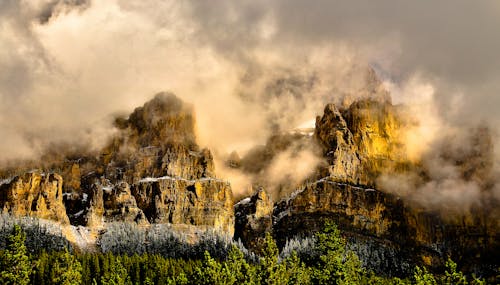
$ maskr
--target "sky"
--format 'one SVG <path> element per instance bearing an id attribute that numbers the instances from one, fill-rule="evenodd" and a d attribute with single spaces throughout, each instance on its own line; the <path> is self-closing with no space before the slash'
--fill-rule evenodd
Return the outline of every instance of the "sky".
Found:
<path id="1" fill-rule="evenodd" d="M 231 0 L 210 1 L 130 0 L 0 0 L 0 162 L 36 157 L 46 146 L 58 141 L 87 142 L 96 148 L 102 145 L 109 134 L 113 116 L 127 114 L 161 91 L 171 91 L 196 107 L 199 143 L 221 153 L 235 150 L 244 151 L 264 141 L 273 130 L 294 128 L 321 114 L 325 104 L 362 87 L 365 69 L 372 67 L 390 92 L 394 103 L 413 104 L 426 120 L 422 136 L 434 137 L 444 128 L 462 128 L 479 123 L 488 125 L 495 130 L 500 120 L 500 28 L 500 2 L 493 0 L 398 1 L 394 0 L 367 1 Z"/>

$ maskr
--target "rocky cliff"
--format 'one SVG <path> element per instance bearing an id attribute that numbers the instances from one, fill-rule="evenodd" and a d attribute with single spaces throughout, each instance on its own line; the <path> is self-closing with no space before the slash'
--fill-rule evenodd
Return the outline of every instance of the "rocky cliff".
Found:
<path id="1" fill-rule="evenodd" d="M 234 228 L 233 200 L 231 188 L 227 182 L 214 178 L 214 165 L 212 156 L 209 150 L 199 148 L 196 142 L 195 129 L 195 117 L 191 106 L 186 104 L 171 94 L 161 93 L 143 106 L 138 108 L 127 118 L 117 118 L 115 122 L 116 130 L 109 144 L 97 153 L 85 152 L 73 154 L 49 156 L 40 173 L 36 172 L 23 174 L 2 183 L 0 205 L 4 211 L 17 215 L 26 215 L 59 221 L 67 224 L 87 226 L 92 229 L 100 229 L 113 222 L 128 222 L 146 226 L 152 223 L 166 223 L 199 227 L 203 229 L 212 229 L 231 236 Z M 14 171 L 22 174 L 23 168 L 19 167 Z"/>
<path id="2" fill-rule="evenodd" d="M 412 162 L 407 157 L 402 139 L 404 129 L 410 127 L 406 119 L 400 115 L 398 108 L 387 102 L 371 100 L 363 100 L 355 102 L 345 109 L 340 109 L 333 104 L 328 104 L 325 108 L 323 116 L 317 118 L 315 132 L 316 141 L 322 146 L 324 154 L 328 161 L 328 175 L 336 180 L 353 184 L 375 186 L 377 177 L 384 171 L 394 172 L 407 169 L 412 166 Z"/>
<path id="3" fill-rule="evenodd" d="M 248 249 L 259 252 L 265 238 L 265 234 L 272 231 L 273 223 L 273 202 L 267 193 L 263 188 L 259 188 L 255 194 L 238 202 L 235 206 L 235 227 L 234 240 L 240 240 Z"/>
<path id="4" fill-rule="evenodd" d="M 381 175 L 417 175 L 419 183 L 424 184 L 432 179 L 432 171 L 427 162 L 415 160 L 407 154 L 404 142 L 404 132 L 415 125 L 405 114 L 402 106 L 394 106 L 387 100 L 363 99 L 344 106 L 329 104 L 324 108 L 324 114 L 316 119 L 316 126 L 312 137 L 295 134 L 276 135 L 268 141 L 266 146 L 256 149 L 238 162 L 237 167 L 258 174 L 274 157 L 299 141 L 318 146 L 327 164 L 319 164 L 317 171 L 300 185 L 283 192 L 292 193 L 276 201 L 270 214 L 270 201 L 262 198 L 269 196 L 261 189 L 249 198 L 243 200 L 235 206 L 236 218 L 235 236 L 251 249 L 258 250 L 255 246 L 267 232 L 272 232 L 280 246 L 284 246 L 287 239 L 297 236 L 307 236 L 320 229 L 326 219 L 332 219 L 337 223 L 349 241 L 350 246 L 359 254 L 365 264 L 381 273 L 403 275 L 410 274 L 415 264 L 426 264 L 438 269 L 449 256 L 458 261 L 465 270 L 492 273 L 497 265 L 496 256 L 499 252 L 498 201 L 481 201 L 482 206 L 463 209 L 431 206 L 416 202 L 411 194 L 405 196 L 391 189 L 394 194 L 384 191 L 378 182 Z M 485 186 L 482 191 L 487 193 L 491 167 L 486 157 L 492 157 L 490 140 L 485 130 L 480 128 L 477 133 L 471 132 L 470 144 L 474 146 L 470 152 L 454 151 L 445 147 L 439 154 L 440 159 L 447 159 L 458 171 L 456 179 L 463 182 L 476 181 Z M 261 164 L 247 164 L 257 157 Z M 415 183 L 413 191 L 418 192 L 419 185 Z M 277 190 L 268 188 L 271 193 Z"/>
<path id="5" fill-rule="evenodd" d="M 317 118 L 314 139 L 321 146 L 328 165 L 319 169 L 317 175 L 323 178 L 310 182 L 306 182 L 291 195 L 275 203 L 272 216 L 272 226 L 265 230 L 272 232 L 281 247 L 292 236 L 306 236 L 319 229 L 327 218 L 337 223 L 350 242 L 350 246 L 356 250 L 366 264 L 377 271 L 387 274 L 410 274 L 414 264 L 424 264 L 439 268 L 449 255 L 467 270 L 491 273 L 498 265 L 497 256 L 500 251 L 498 219 L 498 200 L 488 201 L 477 207 L 452 211 L 444 207 L 430 207 L 413 201 L 410 196 L 405 197 L 381 191 L 377 184 L 377 178 L 384 173 L 395 175 L 405 173 L 420 173 L 422 182 L 431 178 L 424 163 L 412 161 L 406 154 L 402 140 L 402 130 L 410 124 L 399 112 L 398 108 L 387 102 L 365 100 L 355 102 L 346 108 L 339 108 L 332 104 L 326 105 L 323 116 Z M 256 236 L 240 234 L 245 244 L 251 245 L 262 235 L 261 230 L 253 226 L 258 208 L 256 196 L 236 208 L 236 232 L 245 232 L 248 227 L 260 234 Z M 470 169 L 462 172 L 462 179 L 485 176 L 485 167 L 474 167 L 456 158 L 457 169 Z M 491 155 L 488 143 L 475 144 L 474 152 L 480 157 Z M 483 137 L 482 141 L 489 141 Z"/>
<path id="6" fill-rule="evenodd" d="M 379 272 L 394 275 L 405 275 L 411 273 L 414 264 L 423 264 L 439 268 L 449 256 L 460 263 L 466 270 L 483 272 L 495 269 L 497 254 L 500 250 L 498 228 L 489 224 L 495 215 L 477 208 L 473 214 L 454 215 L 453 222 L 437 211 L 426 211 L 407 203 L 401 198 L 369 188 L 359 187 L 334 181 L 329 177 L 315 182 L 307 184 L 292 197 L 276 203 L 273 214 L 273 232 L 279 244 L 284 245 L 286 239 L 294 235 L 307 236 L 312 231 L 319 230 L 326 219 L 331 219 L 336 222 L 365 263 Z"/>
<path id="7" fill-rule="evenodd" d="M 36 171 L 32 171 L 24 174 L 0 181 L 0 204 L 2 208 L 2 212 L 18 216 L 26 216 L 37 217 L 57 221 L 63 224 L 68 224 L 69 220 L 66 214 L 65 207 L 63 203 L 63 180 L 61 176 L 57 174 L 44 174 Z"/>
<path id="8" fill-rule="evenodd" d="M 367 266 L 387 274 L 408 274 L 416 263 L 439 267 L 449 255 L 467 270 L 484 272 L 498 266 L 499 241 L 498 202 L 491 194 L 495 177 L 492 171 L 492 144 L 487 129 L 479 128 L 465 140 L 473 147 L 446 147 L 434 156 L 453 165 L 456 179 L 477 186 L 482 198 L 480 203 L 455 211 L 441 205 L 427 205 L 412 194 L 421 194 L 417 189 L 434 179 L 436 170 L 423 160 L 416 160 L 407 155 L 404 142 L 404 131 L 413 126 L 401 106 L 393 106 L 378 88 L 371 91 L 381 95 L 378 100 L 366 98 L 341 105 L 327 104 L 323 115 L 317 118 L 314 133 L 291 132 L 272 135 L 265 146 L 256 147 L 241 158 L 235 153 L 229 157 L 228 165 L 252 177 L 256 193 L 234 205 L 233 195 L 229 182 L 216 178 L 213 156 L 208 149 L 201 149 L 196 142 L 193 108 L 170 94 L 161 93 L 125 118 L 116 118 L 114 134 L 108 144 L 98 152 L 84 151 L 47 154 L 39 170 L 27 171 L 37 165 L 27 164 L 0 173 L 0 206 L 3 212 L 21 216 L 29 216 L 57 221 L 63 225 L 82 226 L 96 236 L 112 222 L 133 223 L 145 228 L 155 224 L 170 224 L 169 228 L 211 230 L 240 239 L 249 248 L 257 251 L 266 232 L 272 232 L 281 247 L 291 237 L 309 235 L 319 229 L 325 219 L 334 219 Z M 291 172 L 278 179 L 268 173 L 270 169 L 276 170 L 274 161 L 284 153 L 288 153 L 295 163 L 301 163 L 299 154 L 306 151 L 320 160 L 299 179 Z M 406 196 L 394 189 L 387 190 L 379 184 L 381 175 L 418 175 L 413 192 Z M 293 168 L 285 163 L 282 169 Z"/>

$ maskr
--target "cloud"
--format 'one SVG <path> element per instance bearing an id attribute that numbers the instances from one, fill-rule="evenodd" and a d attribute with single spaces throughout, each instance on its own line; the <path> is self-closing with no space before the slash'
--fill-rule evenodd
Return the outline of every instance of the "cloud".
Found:
<path id="1" fill-rule="evenodd" d="M 407 148 L 416 158 L 426 153 L 443 131 L 487 121 L 491 129 L 500 122 L 497 108 L 500 104 L 500 57 L 496 56 L 500 48 L 500 6 L 493 0 L 474 2 L 462 0 L 400 2 L 395 0 L 359 1 L 246 0 L 237 2 L 226 0 L 211 1 L 39 0 L 28 1 L 4 0 L 0 2 L 0 128 L 0 163 L 14 159 L 36 157 L 56 141 L 74 142 L 89 141 L 91 146 L 98 147 L 108 138 L 112 114 L 129 112 L 160 91 L 171 91 L 194 105 L 197 115 L 199 141 L 221 155 L 236 150 L 243 154 L 257 144 L 263 144 L 269 135 L 278 130 L 286 131 L 314 118 L 328 102 L 340 103 L 344 97 L 356 95 L 367 86 L 366 71 L 370 66 L 385 83 L 396 103 L 410 103 L 419 125 L 407 135 Z M 448 184 L 443 181 L 436 188 Z"/>

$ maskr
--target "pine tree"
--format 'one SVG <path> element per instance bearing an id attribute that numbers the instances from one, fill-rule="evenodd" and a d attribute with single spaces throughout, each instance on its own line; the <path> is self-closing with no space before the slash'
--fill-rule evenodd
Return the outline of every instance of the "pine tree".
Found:
<path id="1" fill-rule="evenodd" d="M 262 284 L 286 284 L 285 271 L 283 264 L 279 263 L 279 253 L 278 248 L 270 233 L 266 233 L 264 244 L 262 251 L 262 257 L 260 261 L 258 272 L 258 281 Z"/>
<path id="2" fill-rule="evenodd" d="M 82 283 L 82 266 L 79 261 L 75 257 L 66 250 L 61 253 L 57 253 L 55 261 L 53 264 L 54 277 L 52 280 L 52 284 L 71 285 L 77 285 Z"/>
<path id="3" fill-rule="evenodd" d="M 82 256 L 80 256 L 82 267 L 82 284 L 91 284 L 92 278 L 91 273 L 91 269 L 92 255 L 91 255 L 87 253 Z"/>
<path id="4" fill-rule="evenodd" d="M 118 257 L 113 260 L 111 255 L 108 255 L 109 266 L 107 272 L 106 270 L 101 278 L 101 284 L 106 285 L 127 285 L 132 284 L 128 275 L 128 273 Z"/>
<path id="5" fill-rule="evenodd" d="M 208 251 L 205 251 L 204 255 L 204 259 L 202 265 L 196 269 L 196 284 L 226 284 L 223 282 L 225 279 L 225 275 L 223 271 L 224 269 L 220 263 L 211 257 Z"/>
<path id="6" fill-rule="evenodd" d="M 435 278 L 432 273 L 429 273 L 425 267 L 421 268 L 417 265 L 414 272 L 414 280 L 416 285 L 437 285 L 436 279 Z"/>
<path id="7" fill-rule="evenodd" d="M 8 238 L 7 249 L 3 252 L 1 260 L 0 284 L 9 284 L 22 285 L 29 284 L 30 280 L 30 275 L 32 272 L 32 265 L 28 256 L 25 244 L 26 236 L 20 226 L 16 224 L 13 229 L 13 233 Z"/>
<path id="8" fill-rule="evenodd" d="M 43 285 L 48 284 L 48 278 L 46 277 L 48 266 L 49 255 L 44 251 L 39 255 L 35 265 L 36 271 L 34 275 L 34 280 L 32 280 L 34 284 Z"/>
<path id="9" fill-rule="evenodd" d="M 244 257 L 244 256 L 240 249 L 233 244 L 228 254 L 228 257 L 224 265 L 229 275 L 228 278 L 232 282 L 228 282 L 228 284 L 255 284 L 255 272 L 250 264 L 248 264 Z"/>
<path id="10" fill-rule="evenodd" d="M 334 223 L 330 221 L 326 221 L 323 231 L 316 234 L 316 249 L 320 254 L 315 267 L 313 270 L 313 283 L 318 284 L 360 284 L 364 277 L 365 272 L 357 255 L 350 251 L 346 250 L 346 240 L 341 236 L 340 231 Z"/>
<path id="11" fill-rule="evenodd" d="M 299 258 L 296 252 L 292 251 L 291 255 L 285 260 L 287 280 L 287 284 L 294 284 L 305 285 L 311 283 L 310 272 L 305 266 L 303 262 Z"/>
<path id="12" fill-rule="evenodd" d="M 345 242 L 340 235 L 340 232 L 335 224 L 329 221 L 327 221 L 322 232 L 318 232 L 315 236 L 316 242 L 315 250 L 320 253 L 319 259 L 313 271 L 313 280 L 315 284 L 337 284 L 341 277 L 341 275 L 345 250 Z"/>

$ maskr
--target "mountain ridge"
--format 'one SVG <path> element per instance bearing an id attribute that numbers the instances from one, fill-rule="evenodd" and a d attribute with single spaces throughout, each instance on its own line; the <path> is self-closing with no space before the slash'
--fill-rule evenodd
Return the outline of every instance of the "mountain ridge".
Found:
<path id="1" fill-rule="evenodd" d="M 3 213 L 54 220 L 62 225 L 88 228 L 88 232 L 80 231 L 93 248 L 109 224 L 119 222 L 136 224 L 143 227 L 159 224 L 172 225 L 173 230 L 192 232 L 214 231 L 219 234 L 240 239 L 250 249 L 254 251 L 267 232 L 271 232 L 282 248 L 288 239 L 307 235 L 318 229 L 325 219 L 334 219 L 367 264 L 381 272 L 398 275 L 407 274 L 411 264 L 424 264 L 436 267 L 442 266 L 447 255 L 451 255 L 471 271 L 484 271 L 496 266 L 495 253 L 499 252 L 499 237 L 498 224 L 493 221 L 498 214 L 493 205 L 442 218 L 447 214 L 424 208 L 403 196 L 379 189 L 379 177 L 384 174 L 425 173 L 423 163 L 412 161 L 405 153 L 402 130 L 413 126 L 389 100 L 360 99 L 347 106 L 326 105 L 322 116 L 317 117 L 314 133 L 282 133 L 271 136 L 267 145 L 250 152 L 240 159 L 235 153 L 228 163 L 235 170 L 255 175 L 254 186 L 257 193 L 244 202 L 235 203 L 233 191 L 229 182 L 216 178 L 214 159 L 209 149 L 201 149 L 196 142 L 194 109 L 172 94 L 161 93 L 141 107 L 135 109 L 128 118 L 116 118 L 115 125 L 117 132 L 100 152 L 69 156 L 61 162 L 46 161 L 46 171 L 23 172 L 21 167 L 17 170 L 22 173 L 0 182 L 0 204 Z M 304 178 L 272 181 L 265 175 L 275 158 L 287 152 L 292 158 L 305 149 L 322 160 Z M 464 172 L 471 179 L 484 176 L 488 169 L 473 169 L 465 163 Z M 67 235 L 68 240 L 75 240 L 73 229 Z M 489 151 L 479 148 L 479 154 Z"/>

